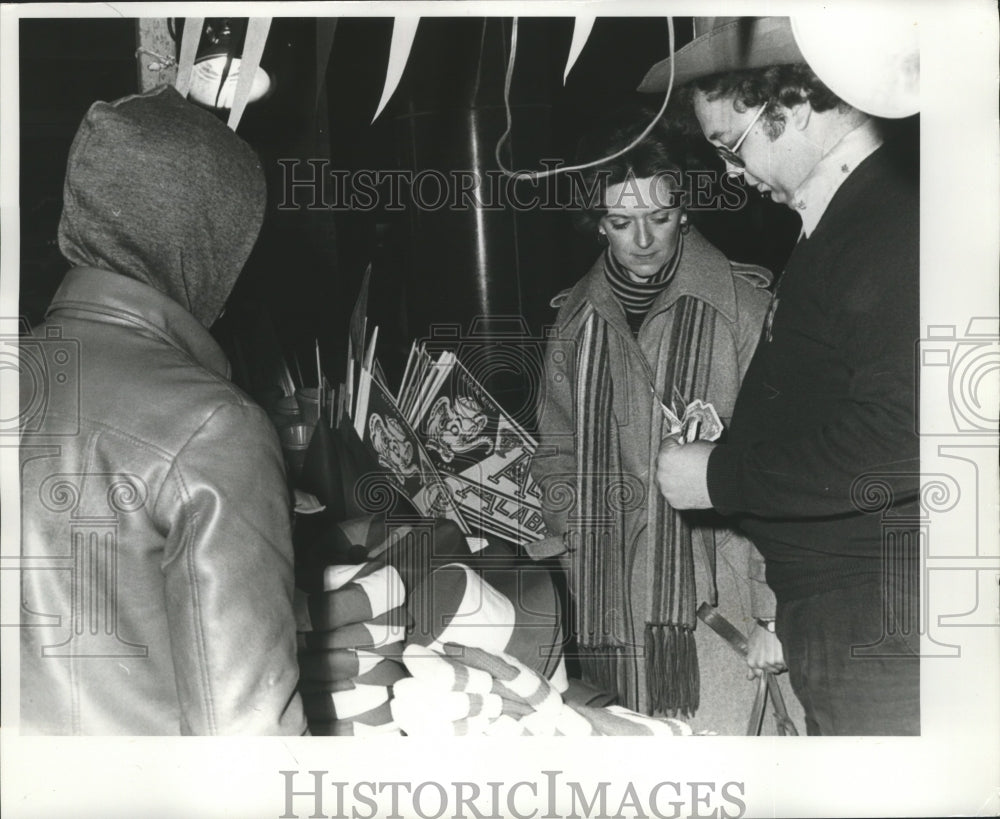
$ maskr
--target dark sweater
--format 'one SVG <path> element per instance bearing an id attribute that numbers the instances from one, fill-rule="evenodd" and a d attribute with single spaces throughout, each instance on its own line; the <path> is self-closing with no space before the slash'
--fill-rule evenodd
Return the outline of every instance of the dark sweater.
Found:
<path id="1" fill-rule="evenodd" d="M 876 578 L 881 574 L 885 502 L 894 504 L 893 515 L 913 514 L 919 483 L 919 448 L 915 425 L 916 400 L 915 355 L 919 331 L 919 232 L 918 191 L 896 168 L 885 145 L 861 163 L 838 190 L 811 236 L 797 244 L 780 283 L 771 340 L 762 339 L 741 388 L 726 443 L 713 450 L 708 467 L 708 486 L 713 505 L 722 512 L 736 515 L 767 561 L 767 577 L 779 600 L 788 600 Z M 888 487 L 888 495 L 879 493 L 879 483 Z"/>

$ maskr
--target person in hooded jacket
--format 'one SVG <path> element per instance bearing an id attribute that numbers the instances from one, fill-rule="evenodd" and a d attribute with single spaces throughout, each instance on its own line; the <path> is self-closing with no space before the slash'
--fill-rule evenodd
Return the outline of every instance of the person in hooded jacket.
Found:
<path id="1" fill-rule="evenodd" d="M 296 639 L 292 604 L 293 570 L 287 490 L 277 437 L 264 411 L 230 382 L 227 358 L 209 334 L 258 236 L 267 199 L 263 171 L 253 150 L 216 118 L 168 88 L 91 106 L 70 148 L 58 245 L 71 265 L 41 325 L 21 343 L 22 595 L 20 729 L 22 734 L 153 735 L 202 734 L 303 734 L 306 730 L 297 684 Z"/>

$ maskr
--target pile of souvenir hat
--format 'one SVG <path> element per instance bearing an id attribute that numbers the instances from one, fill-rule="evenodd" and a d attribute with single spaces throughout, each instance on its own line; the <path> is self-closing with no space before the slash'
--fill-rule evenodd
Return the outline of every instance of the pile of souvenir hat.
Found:
<path id="1" fill-rule="evenodd" d="M 360 561 L 311 565 L 312 582 L 297 594 L 300 648 L 300 691 L 312 734 L 347 735 L 400 732 L 390 706 L 396 686 L 411 673 L 402 662 L 404 646 L 413 645 L 415 650 L 459 641 L 513 657 L 562 691 L 566 686 L 560 601 L 548 569 L 513 553 L 509 545 L 494 539 L 469 538 L 445 521 L 418 521 L 406 526 L 391 526 L 375 518 L 346 522 L 337 526 L 341 548 L 326 552 L 327 558 Z M 436 701 L 432 698 L 419 707 L 433 713 Z"/>
<path id="2" fill-rule="evenodd" d="M 598 708 L 565 701 L 553 683 L 509 654 L 449 642 L 428 647 L 409 644 L 404 651 L 403 660 L 412 676 L 396 683 L 391 709 L 395 722 L 407 735 L 428 736 L 489 735 L 494 736 L 566 736 L 691 735 L 691 728 L 677 719 L 655 719 L 618 707 Z"/>
<path id="3" fill-rule="evenodd" d="M 300 691 L 311 732 L 315 735 L 355 735 L 367 733 L 397 732 L 389 707 L 393 684 L 408 675 L 400 659 L 409 622 L 405 602 L 405 588 L 397 570 L 383 561 L 375 560 L 355 565 L 333 565 L 324 571 L 324 591 L 309 595 L 306 607 L 308 621 L 302 624 L 299 659 L 300 669 Z"/>

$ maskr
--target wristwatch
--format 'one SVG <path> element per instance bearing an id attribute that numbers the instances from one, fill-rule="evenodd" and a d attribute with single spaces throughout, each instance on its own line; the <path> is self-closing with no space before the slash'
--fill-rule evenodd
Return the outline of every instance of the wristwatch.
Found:
<path id="1" fill-rule="evenodd" d="M 762 628 L 766 629 L 770 633 L 775 633 L 775 621 L 773 618 L 769 619 L 765 618 L 755 618 L 756 623 Z"/>

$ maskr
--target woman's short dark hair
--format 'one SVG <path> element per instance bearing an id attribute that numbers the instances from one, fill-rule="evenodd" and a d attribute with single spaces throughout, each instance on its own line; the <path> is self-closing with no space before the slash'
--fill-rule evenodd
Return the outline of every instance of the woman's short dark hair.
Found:
<path id="1" fill-rule="evenodd" d="M 757 108 L 767 102 L 778 102 L 787 109 L 807 101 L 816 113 L 850 106 L 834 94 L 806 64 L 798 63 L 770 66 L 765 68 L 721 73 L 697 79 L 685 90 L 688 97 L 693 89 L 701 90 L 711 101 L 720 97 L 733 97 L 736 110 L 743 111 Z M 771 106 L 764 114 L 765 129 L 770 139 L 776 139 L 784 130 L 784 116 L 781 110 Z"/>
<path id="2" fill-rule="evenodd" d="M 672 177 L 683 188 L 684 173 L 695 165 L 704 165 L 704 158 L 699 155 L 698 144 L 688 122 L 677 119 L 669 111 L 637 145 L 621 156 L 582 171 L 572 178 L 573 197 L 576 208 L 574 221 L 578 229 L 588 232 L 596 230 L 598 222 L 605 215 L 604 194 L 608 187 L 624 182 L 630 177 L 639 179 L 661 175 Z M 619 111 L 605 120 L 579 142 L 576 158 L 577 164 L 588 163 L 616 153 L 631 144 L 657 116 L 654 109 L 630 107 Z"/>

